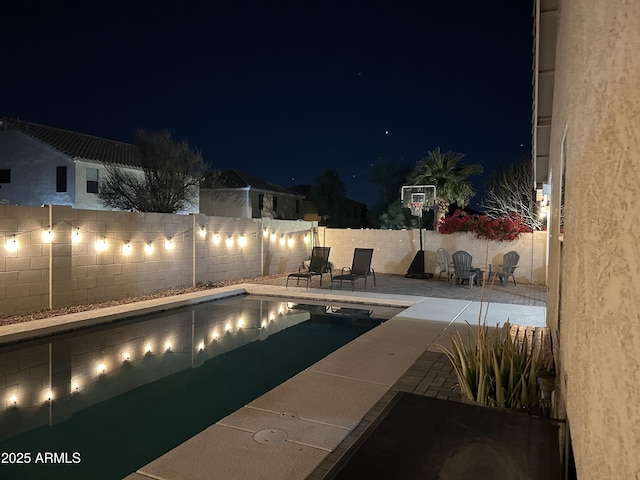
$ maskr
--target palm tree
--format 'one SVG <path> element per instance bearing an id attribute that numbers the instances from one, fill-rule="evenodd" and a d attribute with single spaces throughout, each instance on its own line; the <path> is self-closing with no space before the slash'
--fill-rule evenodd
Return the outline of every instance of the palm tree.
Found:
<path id="1" fill-rule="evenodd" d="M 452 152 L 442 153 L 439 147 L 428 152 L 426 157 L 418 161 L 413 171 L 407 179 L 410 184 L 417 185 L 436 185 L 435 220 L 435 226 L 444 217 L 450 205 L 454 203 L 461 207 L 466 206 L 475 193 L 475 190 L 467 180 L 470 175 L 482 173 L 483 169 L 480 164 L 459 165 L 460 160 L 464 157 L 464 154 Z"/>

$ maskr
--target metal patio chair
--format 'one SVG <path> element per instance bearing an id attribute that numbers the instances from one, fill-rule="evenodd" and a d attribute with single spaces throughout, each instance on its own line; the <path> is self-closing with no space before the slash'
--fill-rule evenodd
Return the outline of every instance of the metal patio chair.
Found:
<path id="1" fill-rule="evenodd" d="M 339 275 L 332 276 L 331 289 L 334 281 L 340 281 L 340 287 L 342 287 L 342 281 L 350 281 L 352 285 L 352 290 L 354 290 L 355 282 L 358 279 L 363 278 L 365 291 L 367 284 L 367 277 L 372 275 L 375 287 L 376 283 L 375 273 L 371 266 L 373 249 L 359 248 L 355 248 L 351 268 L 347 267 L 343 267 Z"/>
<path id="2" fill-rule="evenodd" d="M 301 265 L 296 273 L 292 273 L 287 276 L 286 287 L 288 287 L 289 279 L 296 278 L 296 284 L 298 285 L 301 278 L 306 279 L 307 283 L 307 288 L 309 288 L 311 280 L 315 276 L 320 276 L 320 287 L 322 284 L 323 275 L 327 273 L 332 277 L 332 273 L 328 263 L 329 247 L 321 247 L 327 249 L 326 252 L 322 251 L 317 253 L 326 253 L 326 257 L 316 255 L 312 255 L 309 265 Z"/>

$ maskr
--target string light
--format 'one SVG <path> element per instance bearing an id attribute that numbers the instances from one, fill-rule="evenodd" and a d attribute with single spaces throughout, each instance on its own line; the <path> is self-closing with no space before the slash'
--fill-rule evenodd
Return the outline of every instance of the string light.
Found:
<path id="1" fill-rule="evenodd" d="M 239 238 L 238 243 L 241 248 L 244 248 L 247 244 L 247 240 L 245 236 L 243 235 Z"/>
<path id="2" fill-rule="evenodd" d="M 153 249 L 153 246 L 151 241 L 150 241 L 146 243 L 144 249 L 146 254 L 148 254 L 152 253 Z"/>
<path id="3" fill-rule="evenodd" d="M 131 253 L 132 248 L 130 242 L 127 242 L 123 244 L 122 248 L 122 252 L 123 254 L 127 254 Z"/>
<path id="4" fill-rule="evenodd" d="M 228 248 L 232 247 L 234 242 L 232 237 L 230 236 L 226 239 L 225 243 Z"/>
<path id="5" fill-rule="evenodd" d="M 104 237 L 100 240 L 97 240 L 96 243 L 96 250 L 99 251 L 106 251 L 108 247 L 108 245 L 106 237 Z"/>
<path id="6" fill-rule="evenodd" d="M 42 232 L 42 237 L 43 241 L 47 243 L 51 243 L 53 239 L 53 233 L 50 228 Z"/>
<path id="7" fill-rule="evenodd" d="M 200 228 L 200 232 L 199 232 L 202 239 L 203 237 L 203 240 L 206 236 L 206 230 L 205 226 L 201 226 Z"/>
<path id="8" fill-rule="evenodd" d="M 72 243 L 78 243 L 80 240 L 81 239 L 80 228 L 76 228 L 72 235 Z"/>
<path id="9" fill-rule="evenodd" d="M 174 246 L 174 244 L 172 240 L 172 238 L 168 238 L 165 242 L 165 249 L 168 250 L 173 250 Z"/>
<path id="10" fill-rule="evenodd" d="M 13 237 L 7 239 L 5 245 L 7 251 L 13 252 L 17 251 L 18 245 L 16 238 L 16 235 L 11 236 Z"/>
<path id="11" fill-rule="evenodd" d="M 214 245 L 218 245 L 220 242 L 220 234 L 216 232 L 213 237 L 213 241 Z"/>

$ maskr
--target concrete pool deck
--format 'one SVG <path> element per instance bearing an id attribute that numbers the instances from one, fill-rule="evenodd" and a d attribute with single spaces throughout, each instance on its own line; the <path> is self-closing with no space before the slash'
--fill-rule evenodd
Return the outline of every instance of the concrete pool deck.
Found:
<path id="1" fill-rule="evenodd" d="M 444 281 L 413 279 L 388 275 L 377 275 L 377 285 L 368 284 L 368 291 L 344 289 L 330 290 L 327 281 L 321 289 L 315 281 L 311 288 L 284 286 L 286 278 L 278 278 L 123 305 L 0 327 L 0 344 L 126 318 L 246 293 L 257 295 L 406 307 L 404 311 L 313 365 L 130 475 L 126 480 L 161 479 L 247 479 L 254 478 L 303 479 L 307 478 L 320 479 L 393 393 L 408 378 L 417 385 L 425 378 L 428 385 L 436 385 L 436 390 L 446 396 L 452 385 L 450 369 L 435 383 L 428 379 L 429 375 L 438 375 L 437 369 L 445 368 L 438 345 L 448 346 L 450 334 L 461 331 L 478 322 L 481 307 L 480 288 L 455 287 Z M 482 303 L 482 316 L 489 325 L 506 322 L 541 327 L 545 325 L 545 287 L 522 285 L 493 288 L 491 304 Z"/>

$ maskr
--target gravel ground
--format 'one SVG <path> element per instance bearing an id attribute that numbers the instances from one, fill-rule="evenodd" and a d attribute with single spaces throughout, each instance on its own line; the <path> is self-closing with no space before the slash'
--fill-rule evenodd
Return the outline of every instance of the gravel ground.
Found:
<path id="1" fill-rule="evenodd" d="M 127 297 L 117 300 L 113 300 L 100 303 L 77 305 L 51 310 L 43 310 L 29 314 L 6 316 L 0 318 L 0 326 L 26 322 L 39 319 L 47 318 L 79 312 L 87 311 L 112 306 L 125 304 L 177 295 L 187 293 L 243 283 L 254 283 L 259 279 L 253 278 L 248 279 L 241 279 L 218 282 L 207 282 L 199 284 L 193 287 L 177 288 L 161 291 L 151 294 L 133 297 Z M 275 278 L 282 275 L 274 275 L 270 277 L 261 277 L 261 279 L 274 277 Z"/>

